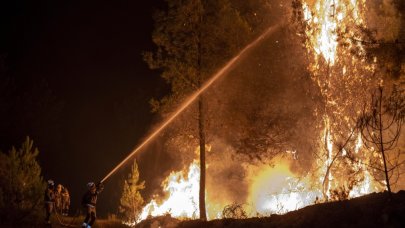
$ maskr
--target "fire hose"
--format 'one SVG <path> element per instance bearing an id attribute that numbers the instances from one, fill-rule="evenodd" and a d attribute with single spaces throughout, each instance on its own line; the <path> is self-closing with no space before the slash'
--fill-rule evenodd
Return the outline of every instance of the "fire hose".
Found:
<path id="1" fill-rule="evenodd" d="M 64 222 L 63 219 L 61 219 L 58 212 L 55 213 L 55 215 L 60 225 L 66 227 L 80 227 L 80 225 L 74 225 L 74 223 L 79 216 L 80 214 L 80 209 L 78 209 L 76 213 L 72 218 L 72 220 L 68 223 Z"/>

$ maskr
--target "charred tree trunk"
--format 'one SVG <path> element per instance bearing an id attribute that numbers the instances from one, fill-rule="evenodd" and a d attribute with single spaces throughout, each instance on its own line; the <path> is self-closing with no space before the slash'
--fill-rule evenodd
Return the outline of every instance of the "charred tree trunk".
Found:
<path id="1" fill-rule="evenodd" d="M 199 129 L 200 151 L 200 180 L 199 199 L 200 219 L 202 220 L 206 220 L 206 216 L 205 197 L 205 182 L 206 177 L 205 152 L 205 129 L 204 100 L 202 95 L 200 95 L 198 104 L 199 108 Z"/>
<path id="2" fill-rule="evenodd" d="M 391 184 L 396 182 L 400 174 L 399 170 L 401 165 L 405 164 L 405 159 L 402 159 L 405 152 L 397 147 L 398 142 L 401 133 L 401 129 L 405 119 L 405 97 L 402 90 L 398 90 L 395 85 L 393 86 L 390 97 L 385 98 L 383 92 L 384 87 L 380 85 L 376 92 L 372 94 L 371 110 L 367 112 L 363 111 L 363 116 L 360 120 L 363 141 L 367 148 L 370 148 L 381 156 L 371 164 L 371 167 L 379 171 L 377 175 L 383 175 L 382 181 L 391 198 L 392 196 Z M 398 175 L 396 180 L 390 179 L 395 171 L 397 169 Z M 396 152 L 392 151 L 397 148 Z"/>
<path id="3" fill-rule="evenodd" d="M 379 100 L 378 98 L 379 104 L 379 110 L 378 114 L 379 118 L 379 126 L 380 142 L 379 141 L 380 147 L 380 151 L 382 155 L 384 167 L 384 171 L 385 175 L 387 189 L 389 193 L 390 197 L 391 195 L 391 190 L 389 178 L 385 153 L 384 143 L 383 136 L 383 130 L 384 128 L 382 118 L 383 118 L 382 113 L 382 100 L 383 98 L 382 93 L 382 89 L 380 86 L 379 91 Z"/>
<path id="4" fill-rule="evenodd" d="M 206 142 L 205 135 L 205 126 L 204 103 L 204 99 L 203 94 L 200 94 L 198 102 L 198 117 L 199 115 L 198 122 L 199 139 L 200 149 L 200 180 L 199 199 L 199 203 L 200 219 L 205 221 L 207 220 L 206 216 L 205 195 L 206 172 L 205 157 L 205 146 Z M 201 0 L 198 0 L 198 9 L 200 25 L 198 29 L 197 44 L 197 62 L 198 72 L 197 70 L 198 85 L 201 90 L 203 83 L 202 72 L 201 74 L 202 66 L 202 51 L 201 44 L 202 34 L 201 28 L 203 21 L 202 3 Z"/>

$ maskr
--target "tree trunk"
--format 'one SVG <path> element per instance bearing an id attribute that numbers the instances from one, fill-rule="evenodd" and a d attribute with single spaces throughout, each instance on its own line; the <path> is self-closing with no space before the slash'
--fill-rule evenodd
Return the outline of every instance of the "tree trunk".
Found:
<path id="1" fill-rule="evenodd" d="M 200 95 L 198 104 L 199 108 L 199 128 L 200 150 L 200 180 L 199 199 L 200 219 L 202 220 L 206 220 L 206 216 L 205 197 L 205 181 L 206 177 L 205 152 L 205 132 L 204 113 L 203 106 L 204 108 L 204 103 L 202 95 Z"/>
<path id="2" fill-rule="evenodd" d="M 385 175 L 387 189 L 389 193 L 389 194 L 391 198 L 391 191 L 388 172 L 386 161 L 384 146 L 383 135 L 383 127 L 382 117 L 383 119 L 382 112 L 382 89 L 380 86 L 379 90 L 380 94 L 379 103 L 379 113 L 378 111 L 379 119 L 379 123 L 380 145 L 380 150 L 382 155 L 384 167 L 384 171 Z"/>
<path id="3" fill-rule="evenodd" d="M 205 143 L 206 145 L 205 136 L 205 126 L 204 103 L 204 99 L 203 94 L 200 94 L 198 102 L 198 110 L 199 116 L 198 121 L 200 148 L 200 180 L 199 199 L 199 203 L 200 219 L 204 221 L 207 220 L 206 216 L 205 195 L 206 170 L 205 159 Z M 201 45 L 202 34 L 201 27 L 203 22 L 202 1 L 198 0 L 198 10 L 200 25 L 198 29 L 197 42 L 197 46 L 198 50 L 197 55 L 197 65 L 198 69 L 197 73 L 199 90 L 201 88 L 204 81 L 201 73 L 202 69 L 202 50 Z"/>

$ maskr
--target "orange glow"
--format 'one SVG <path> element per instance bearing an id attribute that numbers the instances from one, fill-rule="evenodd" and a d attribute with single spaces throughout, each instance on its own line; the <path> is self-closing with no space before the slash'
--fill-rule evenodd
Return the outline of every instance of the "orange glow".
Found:
<path id="1" fill-rule="evenodd" d="M 156 200 L 151 200 L 143 209 L 139 220 L 145 219 L 149 216 L 159 216 L 168 213 L 173 217 L 180 218 L 196 218 L 199 213 L 198 203 L 199 195 L 199 185 L 200 171 L 199 164 L 195 159 L 194 162 L 190 165 L 186 171 L 172 172 L 165 180 L 162 184 L 163 190 L 168 194 L 167 198 L 160 203 Z"/>
<path id="2" fill-rule="evenodd" d="M 251 216 L 259 214 L 265 215 L 276 214 L 281 214 L 307 206 L 314 203 L 316 199 L 321 197 L 321 191 L 309 191 L 310 183 L 309 178 L 301 178 L 290 170 L 290 159 L 276 158 L 270 162 L 275 164 L 275 167 L 264 164 L 259 166 L 251 165 L 246 165 L 246 171 L 249 177 L 249 185 L 248 196 L 243 207 L 247 214 Z M 199 183 L 199 165 L 196 159 L 185 171 L 173 172 L 167 177 L 163 183 L 163 189 L 167 195 L 166 199 L 159 202 L 155 199 L 151 200 L 143 209 L 139 221 L 145 219 L 149 216 L 157 216 L 169 214 L 173 217 L 180 218 L 197 218 L 199 211 L 198 205 Z M 222 218 L 222 211 L 227 204 L 221 203 L 219 198 L 218 201 L 213 201 L 206 200 L 208 219 Z"/>
<path id="3" fill-rule="evenodd" d="M 277 158 L 273 160 L 275 165 L 274 167 L 267 165 L 252 168 L 250 175 L 252 179 L 250 186 L 249 193 L 248 202 L 251 202 L 256 213 L 265 215 L 276 214 L 281 214 L 301 208 L 314 203 L 317 197 L 321 195 L 319 191 L 308 191 L 310 184 L 308 180 L 303 178 L 300 179 L 298 175 L 291 172 L 290 167 L 290 162 L 286 159 Z"/>
<path id="4" fill-rule="evenodd" d="M 327 152 L 327 157 L 324 169 L 325 173 L 327 169 L 332 163 L 333 149 L 333 142 L 332 142 L 330 126 L 329 119 L 330 118 L 326 117 L 325 121 L 324 138 L 326 146 Z M 323 186 L 326 188 L 325 191 L 328 198 L 330 198 L 330 194 L 331 184 L 333 178 L 332 173 L 333 172 L 329 171 L 327 177 L 327 182 L 326 186 Z"/>
<path id="5" fill-rule="evenodd" d="M 265 32 L 239 52 L 239 54 L 234 57 L 229 61 L 196 91 L 187 98 L 165 121 L 161 123 L 157 129 L 147 136 L 145 140 L 138 146 L 125 158 L 106 175 L 101 181 L 101 183 L 105 181 L 119 169 L 131 158 L 150 142 L 170 124 L 202 94 L 208 89 L 209 89 L 214 82 L 228 73 L 229 69 L 239 62 L 238 61 L 265 38 L 279 29 L 279 25 L 275 25 L 268 28 Z"/>
<path id="6" fill-rule="evenodd" d="M 344 188 L 349 188 L 349 197 L 357 197 L 378 190 L 378 186 L 371 177 L 366 160 L 362 160 L 366 151 L 362 147 L 361 133 L 353 134 L 354 121 L 359 114 L 369 96 L 367 89 L 372 87 L 377 80 L 373 78 L 376 60 L 369 64 L 365 60 L 365 50 L 362 43 L 355 40 L 362 40 L 361 33 L 356 30 L 360 27 L 367 28 L 364 18 L 366 7 L 366 0 L 305 0 L 303 7 L 304 18 L 307 24 L 305 32 L 307 38 L 306 45 L 308 52 L 313 58 L 308 69 L 312 72 L 312 78 L 318 85 L 321 93 L 325 100 L 324 112 L 322 117 L 323 121 L 320 125 L 323 130 L 320 135 L 322 142 L 319 149 L 320 155 L 317 159 L 317 163 L 320 167 L 319 180 L 323 188 L 326 200 L 330 199 L 332 190 Z M 362 173 L 363 178 L 355 183 L 348 183 L 346 173 L 350 171 Z M 348 166 L 344 161 L 344 157 L 348 155 L 348 151 L 353 151 L 360 161 Z M 334 149 L 335 143 L 345 141 L 352 136 L 355 144 L 346 144 L 344 148 Z"/>
<path id="7" fill-rule="evenodd" d="M 381 186 L 372 177 L 372 172 L 368 167 L 366 157 L 367 150 L 363 145 L 360 133 L 355 131 L 356 119 L 368 98 L 368 89 L 372 87 L 376 79 L 372 77 L 377 59 L 368 64 L 364 59 L 365 50 L 361 43 L 354 40 L 361 39 L 355 30 L 360 26 L 366 28 L 364 17 L 366 0 L 306 0 L 303 4 L 304 19 L 307 23 L 305 34 L 307 36 L 306 45 L 311 61 L 308 68 L 324 99 L 324 111 L 319 114 L 319 146 L 313 166 L 307 173 L 294 173 L 291 168 L 298 156 L 296 151 L 286 151 L 286 157 L 290 156 L 294 158 L 277 157 L 263 164 L 243 164 L 247 190 L 246 199 L 241 199 L 243 207 L 249 217 L 260 215 L 281 214 L 301 208 L 316 203 L 335 199 L 333 195 L 343 191 L 346 198 L 353 198 L 381 190 Z M 145 219 L 148 215 L 156 216 L 168 213 L 177 218 L 196 218 L 199 214 L 198 202 L 200 169 L 197 158 L 191 164 L 180 171 L 171 173 L 162 184 L 166 196 L 163 200 L 153 199 L 143 209 L 141 219 Z M 208 219 L 221 218 L 224 207 L 233 202 L 226 202 L 222 199 L 210 199 L 210 191 L 206 192 L 206 203 Z M 360 176 L 354 182 L 350 182 L 349 178 L 351 174 Z M 348 161 L 348 156 L 355 156 L 358 161 Z"/>
<path id="8" fill-rule="evenodd" d="M 314 34 L 310 36 L 313 38 L 309 40 L 310 44 L 317 56 L 321 54 L 329 64 L 334 65 L 335 61 L 336 52 L 337 46 L 337 26 L 341 17 L 342 16 L 336 17 L 330 15 L 335 14 L 335 0 L 325 0 L 323 1 L 319 1 L 314 5 L 317 14 L 313 16 L 311 15 L 311 11 L 306 3 L 303 4 L 304 10 L 304 14 L 305 20 L 309 21 L 310 25 L 318 28 L 313 30 Z"/>
<path id="9" fill-rule="evenodd" d="M 333 66 L 338 59 L 338 32 L 346 30 L 348 24 L 364 25 L 363 15 L 360 12 L 359 8 L 365 8 L 365 0 L 360 1 L 354 0 L 317 0 L 314 2 L 312 1 L 304 2 L 303 5 L 304 18 L 309 25 L 306 34 L 308 38 L 307 46 L 313 53 L 317 65 L 319 62 L 319 56 L 322 56 L 328 65 Z M 350 32 L 350 35 L 356 36 L 354 33 Z"/>

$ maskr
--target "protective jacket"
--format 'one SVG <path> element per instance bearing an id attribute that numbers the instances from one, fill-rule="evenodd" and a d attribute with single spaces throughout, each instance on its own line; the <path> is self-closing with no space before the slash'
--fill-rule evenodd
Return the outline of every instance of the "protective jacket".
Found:
<path id="1" fill-rule="evenodd" d="M 84 206 L 88 206 L 95 207 L 97 202 L 97 198 L 98 194 L 104 189 L 102 187 L 98 187 L 98 185 L 95 192 L 91 192 L 91 190 L 88 190 L 83 196 L 82 201 L 82 205 Z"/>
<path id="2" fill-rule="evenodd" d="M 62 192 L 62 205 L 64 205 L 63 207 L 67 206 L 68 208 L 70 204 L 70 196 L 68 191 L 66 190 L 68 189 L 64 189 Z"/>
<path id="3" fill-rule="evenodd" d="M 45 190 L 44 199 L 45 203 L 53 203 L 55 199 L 55 197 L 53 189 L 48 188 Z"/>

